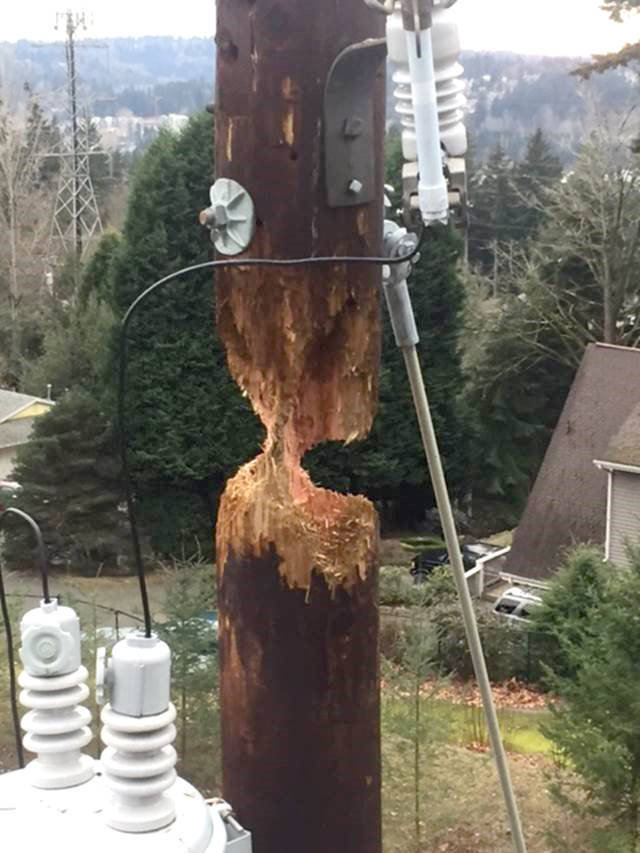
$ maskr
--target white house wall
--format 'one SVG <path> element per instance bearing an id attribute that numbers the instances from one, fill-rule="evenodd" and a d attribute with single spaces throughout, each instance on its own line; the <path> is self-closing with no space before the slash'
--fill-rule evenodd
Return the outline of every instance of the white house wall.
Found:
<path id="1" fill-rule="evenodd" d="M 11 476 L 16 455 L 18 448 L 14 447 L 0 448 L 0 480 L 11 479 Z"/>
<path id="2" fill-rule="evenodd" d="M 609 559 L 615 564 L 627 566 L 628 562 L 626 550 L 627 544 L 640 545 L 640 474 L 617 471 L 611 471 L 611 482 L 610 527 L 608 539 L 609 550 Z"/>

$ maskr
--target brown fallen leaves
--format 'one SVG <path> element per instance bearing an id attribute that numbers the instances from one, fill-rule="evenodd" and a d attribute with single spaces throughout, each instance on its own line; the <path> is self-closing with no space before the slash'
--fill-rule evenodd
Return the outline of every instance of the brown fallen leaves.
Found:
<path id="1" fill-rule="evenodd" d="M 551 697 L 547 694 L 534 690 L 524 683 L 513 678 L 503 683 L 492 685 L 492 692 L 495 705 L 500 709 L 540 711 L 547 708 Z M 435 699 L 446 701 L 456 705 L 463 705 L 473 707 L 482 707 L 482 699 L 478 688 L 475 682 L 464 682 L 455 680 L 443 683 L 428 679 L 422 684 L 420 691 L 422 695 Z M 395 687 L 391 682 L 383 679 L 381 685 L 383 690 L 395 691 L 397 695 L 408 697 L 410 692 Z"/>
<path id="2" fill-rule="evenodd" d="M 501 684 L 491 685 L 495 706 L 502 709 L 523 710 L 545 710 L 548 704 L 549 696 L 532 689 L 524 683 L 513 678 Z M 479 689 L 474 682 L 466 683 L 453 681 L 435 690 L 435 694 L 437 698 L 445 700 L 455 704 L 461 704 L 476 707 L 482 707 L 482 701 Z M 433 685 L 425 685 L 426 690 L 433 693 Z"/>

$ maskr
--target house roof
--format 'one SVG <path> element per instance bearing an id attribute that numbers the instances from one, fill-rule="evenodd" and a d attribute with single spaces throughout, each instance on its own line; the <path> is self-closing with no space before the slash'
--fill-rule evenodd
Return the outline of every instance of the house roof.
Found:
<path id="1" fill-rule="evenodd" d="M 0 450 L 24 444 L 28 442 L 33 425 L 36 418 L 21 418 L 14 421 L 8 421 L 0 423 Z"/>
<path id="2" fill-rule="evenodd" d="M 559 564 L 564 549 L 578 542 L 603 543 L 605 539 L 607 484 L 607 477 L 593 464 L 594 460 L 608 459 L 607 451 L 616 445 L 618 435 L 627 435 L 626 425 L 640 427 L 640 421 L 630 418 L 637 411 L 640 418 L 640 349 L 592 343 L 586 350 L 528 501 L 507 560 L 506 571 L 533 578 L 547 578 Z M 621 449 L 628 446 L 626 439 L 618 443 Z"/>
<path id="3" fill-rule="evenodd" d="M 54 405 L 53 401 L 3 389 L 0 389 L 0 424 L 9 419 L 15 416 L 25 409 L 34 404 L 39 403 L 50 406 Z"/>
<path id="4" fill-rule="evenodd" d="M 606 462 L 631 466 L 640 467 L 640 401 L 633 409 L 620 428 L 612 438 L 602 459 Z"/>

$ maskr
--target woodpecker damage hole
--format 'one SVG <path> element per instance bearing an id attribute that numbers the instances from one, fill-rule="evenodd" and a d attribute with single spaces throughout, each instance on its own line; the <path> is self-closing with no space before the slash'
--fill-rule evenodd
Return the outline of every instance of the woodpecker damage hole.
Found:
<path id="1" fill-rule="evenodd" d="M 378 295 L 367 283 L 348 283 L 343 270 L 327 269 L 310 273 L 303 268 L 248 277 L 240 270 L 218 291 L 219 331 L 226 344 L 230 370 L 268 430 L 262 454 L 244 466 L 228 484 L 221 502 L 217 532 L 217 554 L 222 573 L 231 550 L 238 557 L 261 557 L 274 547 L 281 577 L 292 588 L 310 589 L 312 572 L 319 572 L 333 592 L 338 585 L 350 589 L 357 581 L 364 581 L 376 547 L 377 519 L 371 503 L 364 497 L 338 494 L 314 485 L 300 463 L 306 451 L 325 440 L 351 441 L 366 436 L 371 426 L 377 392 L 377 335 Z"/>

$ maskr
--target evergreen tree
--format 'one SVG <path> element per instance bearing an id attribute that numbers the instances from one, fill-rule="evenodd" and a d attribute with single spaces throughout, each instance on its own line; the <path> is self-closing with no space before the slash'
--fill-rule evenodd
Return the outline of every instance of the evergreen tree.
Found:
<path id="1" fill-rule="evenodd" d="M 464 339 L 465 407 L 473 416 L 469 418 L 471 448 L 468 475 L 475 497 L 490 507 L 496 529 L 516 524 L 550 439 L 575 373 L 575 367 L 558 362 L 553 354 L 554 336 L 551 330 L 544 330 L 538 341 L 538 348 L 532 347 L 527 333 L 531 322 L 529 305 L 512 293 L 496 298 L 491 295 L 492 284 L 470 276 L 467 280 L 467 304 Z"/>
<path id="2" fill-rule="evenodd" d="M 212 271 L 204 270 L 167 286 L 144 303 L 130 327 L 127 408 L 128 437 L 142 516 L 154 527 L 153 544 L 167 546 L 165 520 L 170 515 L 178 532 L 169 550 L 179 554 L 183 547 L 193 548 L 194 507 L 199 507 L 196 537 L 204 550 L 212 543 L 212 521 L 216 499 L 227 477 L 243 462 L 258 452 L 263 430 L 227 371 L 226 356 L 215 329 Z M 209 259 L 211 246 L 208 233 L 197 225 L 197 211 L 205 204 L 213 174 L 213 127 L 211 115 L 204 113 L 194 117 L 180 136 L 163 132 L 146 153 L 138 167 L 130 194 L 122 245 L 113 266 L 112 300 L 117 317 L 122 317 L 134 299 L 153 282 L 170 273 Z"/>
<path id="3" fill-rule="evenodd" d="M 544 663 L 556 676 L 574 677 L 576 672 L 573 648 L 581 644 L 584 636 L 592 633 L 595 624 L 592 619 L 606 597 L 608 575 L 616 569 L 603 561 L 601 550 L 585 545 L 579 545 L 568 554 L 565 562 L 554 575 L 550 588 L 544 595 L 542 605 L 533 609 L 530 618 L 533 630 L 552 639 L 553 645 L 548 650 Z"/>
<path id="4" fill-rule="evenodd" d="M 43 354 L 26 365 L 21 384 L 24 392 L 44 397 L 49 384 L 55 400 L 70 389 L 83 388 L 99 399 L 104 386 L 105 374 L 110 354 L 109 343 L 114 325 L 114 317 L 111 308 L 92 294 L 84 304 L 80 303 L 70 306 L 65 310 L 57 306 L 52 307 L 43 337 Z"/>
<path id="5" fill-rule="evenodd" d="M 469 233 L 470 250 L 469 255 L 471 261 L 480 265 L 483 271 L 493 276 L 496 287 L 499 275 L 499 249 L 519 239 L 519 232 L 515 226 L 515 212 L 518 206 L 518 198 L 515 188 L 515 165 L 499 143 L 491 153 L 487 161 L 471 178 L 469 185 L 470 218 Z"/>
<path id="6" fill-rule="evenodd" d="M 99 301 L 113 306 L 113 296 L 111 289 L 113 278 L 113 265 L 120 249 L 122 239 L 120 234 L 113 230 L 107 230 L 101 238 L 95 251 L 83 271 L 82 280 L 79 295 L 80 302 L 85 303 L 92 293 Z"/>
<path id="7" fill-rule="evenodd" d="M 41 527 L 50 558 L 57 563 L 62 563 L 72 570 L 92 573 L 103 567 L 110 569 L 116 568 L 127 543 L 123 513 L 117 508 L 122 500 L 119 477 L 119 465 L 115 456 L 114 437 L 107 418 L 95 400 L 87 392 L 75 391 L 67 395 L 48 413 L 36 419 L 31 440 L 19 450 L 13 476 L 22 486 L 19 497 L 19 506 L 34 517 Z M 9 565 L 20 567 L 29 565 L 32 551 L 31 532 L 14 523 L 5 538 L 4 555 Z"/>
<path id="8" fill-rule="evenodd" d="M 553 708 L 553 720 L 542 729 L 574 772 L 568 778 L 559 778 L 553 792 L 573 809 L 600 817 L 607 834 L 601 830 L 596 841 L 598 849 L 636 851 L 640 849 L 640 735 L 638 731 L 638 717 L 640 709 L 640 633 L 637 628 L 640 605 L 640 553 L 635 551 L 630 569 L 618 569 L 610 573 L 604 595 L 597 605 L 590 608 L 584 630 L 576 633 L 576 619 L 567 618 L 563 644 L 570 666 L 570 675 L 550 674 L 550 685 L 560 701 Z"/>
<path id="9" fill-rule="evenodd" d="M 539 128 L 528 140 L 525 158 L 517 164 L 515 171 L 515 183 L 518 196 L 518 204 L 514 226 L 520 233 L 518 239 L 527 240 L 534 236 L 544 218 L 544 214 L 541 208 L 547 188 L 558 182 L 562 174 L 562 165 L 559 159 L 554 155 L 550 145 L 542 132 Z"/>

